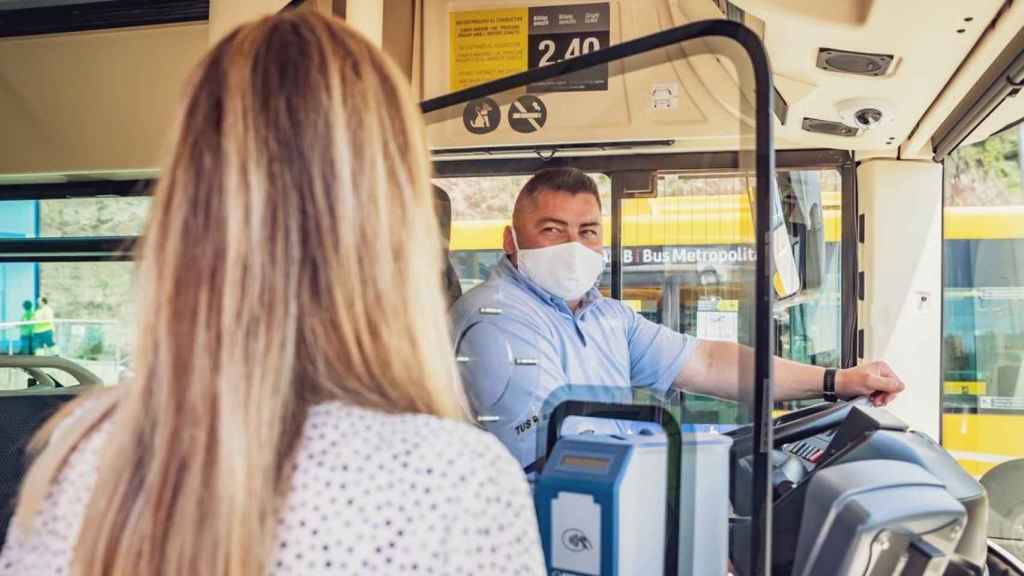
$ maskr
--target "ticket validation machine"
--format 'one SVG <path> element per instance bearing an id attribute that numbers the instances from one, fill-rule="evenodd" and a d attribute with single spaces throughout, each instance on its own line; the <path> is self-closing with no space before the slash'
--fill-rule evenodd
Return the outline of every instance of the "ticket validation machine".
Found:
<path id="1" fill-rule="evenodd" d="M 573 400 L 561 403 L 552 413 L 547 430 L 547 459 L 535 485 L 534 496 L 548 573 L 560 576 L 676 575 L 679 527 L 678 514 L 681 448 L 679 425 L 668 411 L 658 406 L 611 404 Z M 580 416 L 659 423 L 664 433 L 647 432 L 629 435 L 607 434 L 582 434 L 558 438 L 562 423 L 571 416 Z"/>
<path id="2" fill-rule="evenodd" d="M 666 526 L 666 500 L 655 496 L 666 493 L 667 441 L 663 435 L 581 435 L 562 438 L 557 444 L 535 486 L 535 499 L 549 575 L 663 575 Z"/>
<path id="3" fill-rule="evenodd" d="M 728 474 L 715 474 L 720 469 L 728 470 L 730 458 L 749 449 L 747 436 L 717 438 L 680 431 L 673 419 L 659 418 L 660 407 L 568 402 L 558 406 L 548 429 L 548 457 L 536 483 L 534 496 L 548 573 L 554 576 L 693 575 L 726 574 L 724 543 L 732 541 L 734 561 L 746 557 L 745 511 L 733 503 L 734 518 L 727 518 Z M 883 410 L 845 402 L 792 416 L 779 424 L 776 439 L 786 451 L 805 455 L 809 464 L 797 477 L 783 459 L 775 476 L 775 508 L 773 574 L 800 576 L 934 576 L 983 576 L 984 556 L 987 499 L 982 488 L 940 447 Z M 566 415 L 658 421 L 664 432 L 641 434 L 582 434 L 557 436 Z M 823 457 L 803 445 L 827 434 Z M 597 411 L 565 410 L 572 405 L 603 408 Z M 739 575 L 754 573 L 741 564 L 734 567 Z M 732 463 L 743 474 L 743 457 Z"/>
<path id="4" fill-rule="evenodd" d="M 551 574 L 665 574 L 665 543 L 677 528 L 677 573 L 681 576 L 726 573 L 728 550 L 728 474 L 730 439 L 717 433 L 688 431 L 684 425 L 681 437 L 679 504 L 668 509 L 680 511 L 671 528 L 666 527 L 667 466 L 670 458 L 667 437 L 644 428 L 637 434 L 566 435 L 559 440 L 535 486 L 535 499 L 539 514 L 547 515 L 539 523 Z M 607 516 L 600 514 L 604 509 L 612 512 Z"/>

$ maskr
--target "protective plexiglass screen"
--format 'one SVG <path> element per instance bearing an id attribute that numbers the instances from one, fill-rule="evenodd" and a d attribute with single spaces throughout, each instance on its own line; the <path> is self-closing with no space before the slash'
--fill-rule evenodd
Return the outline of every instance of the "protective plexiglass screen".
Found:
<path id="1" fill-rule="evenodd" d="M 754 208 L 758 197 L 754 133 L 757 114 L 752 64 L 735 40 L 709 36 L 671 44 L 592 67 L 485 94 L 425 114 L 440 202 L 450 204 L 449 285 L 456 301 L 452 309 L 458 359 L 477 422 L 499 438 L 522 465 L 533 485 L 548 570 L 590 574 L 610 573 L 612 558 L 635 563 L 630 573 L 659 574 L 672 562 L 682 574 L 725 574 L 731 565 L 742 573 L 749 560 L 749 541 L 742 527 L 755 508 L 751 458 L 740 452 L 735 466 L 730 465 L 731 436 L 750 432 L 754 394 L 755 280 Z M 428 41 L 424 85 L 428 100 L 511 74 L 562 62 L 666 28 L 641 6 L 605 3 L 480 9 L 453 4 L 437 26 L 449 34 Z M 600 508 L 614 503 L 632 502 L 614 526 L 601 524 Z M 585 526 L 565 523 L 589 515 L 594 522 Z M 686 23 L 686 15 L 672 7 L 675 24 Z M 587 498 L 561 497 L 569 486 Z"/>

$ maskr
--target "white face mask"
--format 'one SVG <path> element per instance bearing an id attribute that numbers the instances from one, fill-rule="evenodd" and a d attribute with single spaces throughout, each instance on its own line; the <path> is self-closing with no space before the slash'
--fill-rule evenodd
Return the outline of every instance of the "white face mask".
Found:
<path id="1" fill-rule="evenodd" d="M 604 268 L 604 256 L 577 242 L 566 243 L 535 249 L 520 249 L 513 228 L 512 233 L 517 252 L 517 264 L 518 270 L 548 292 L 567 301 L 577 301 L 595 285 Z"/>

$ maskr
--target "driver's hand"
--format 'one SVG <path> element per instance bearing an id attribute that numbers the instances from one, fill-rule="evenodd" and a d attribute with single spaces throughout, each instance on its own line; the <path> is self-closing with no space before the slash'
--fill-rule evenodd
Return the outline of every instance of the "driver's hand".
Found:
<path id="1" fill-rule="evenodd" d="M 904 390 L 905 385 L 885 361 L 876 361 L 850 368 L 839 370 L 836 375 L 836 392 L 840 398 L 849 399 L 861 396 L 868 396 L 874 406 L 885 406 L 898 394 Z"/>

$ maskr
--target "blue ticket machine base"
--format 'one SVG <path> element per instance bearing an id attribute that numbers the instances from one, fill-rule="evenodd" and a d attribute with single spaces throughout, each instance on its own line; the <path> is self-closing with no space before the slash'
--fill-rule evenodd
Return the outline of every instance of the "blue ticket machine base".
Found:
<path id="1" fill-rule="evenodd" d="M 666 491 L 666 438 L 662 435 L 595 435 L 564 436 L 558 441 L 536 483 L 534 496 L 548 573 L 552 576 L 661 576 L 664 572 L 666 512 L 664 495 Z"/>

